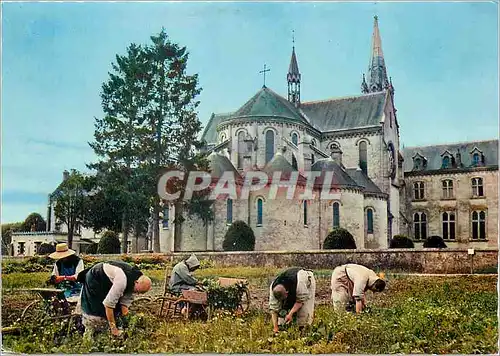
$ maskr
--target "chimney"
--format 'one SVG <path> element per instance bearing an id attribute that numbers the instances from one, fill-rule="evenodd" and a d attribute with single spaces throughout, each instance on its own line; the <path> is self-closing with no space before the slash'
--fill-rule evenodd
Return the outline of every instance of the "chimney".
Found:
<path id="1" fill-rule="evenodd" d="M 63 181 L 66 181 L 69 177 L 69 172 L 66 170 L 64 170 L 63 173 Z"/>

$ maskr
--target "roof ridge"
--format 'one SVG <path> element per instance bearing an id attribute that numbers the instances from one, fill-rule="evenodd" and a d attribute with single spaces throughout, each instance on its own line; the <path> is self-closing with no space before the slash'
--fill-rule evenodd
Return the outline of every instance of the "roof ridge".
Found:
<path id="1" fill-rule="evenodd" d="M 499 139 L 484 139 L 486 140 L 468 141 L 452 142 L 448 143 L 436 144 L 432 145 L 412 146 L 408 146 L 403 148 L 404 151 L 404 149 L 415 148 L 424 148 L 428 147 L 447 146 L 463 144 L 472 144 L 488 142 L 499 141 Z"/>
<path id="2" fill-rule="evenodd" d="M 385 89 L 384 91 L 367 93 L 368 94 L 353 95 L 341 97 L 333 97 L 326 99 L 316 100 L 304 102 L 301 103 L 301 105 L 315 104 L 325 102 L 341 100 L 346 100 L 356 98 L 372 96 L 380 94 L 385 92 Z"/>

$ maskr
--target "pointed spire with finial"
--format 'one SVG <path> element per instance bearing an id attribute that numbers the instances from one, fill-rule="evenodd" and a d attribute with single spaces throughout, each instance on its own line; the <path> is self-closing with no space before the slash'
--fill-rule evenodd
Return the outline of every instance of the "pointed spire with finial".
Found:
<path id="1" fill-rule="evenodd" d="M 295 40 L 294 35 L 294 31 L 292 31 L 292 44 L 293 42 L 291 61 L 290 60 L 289 70 L 287 75 L 288 89 L 288 100 L 292 103 L 299 107 L 300 104 L 300 86 L 301 76 L 299 71 L 298 64 L 295 52 L 295 45 L 294 47 Z"/>
<path id="2" fill-rule="evenodd" d="M 374 25 L 372 37 L 372 52 L 369 66 L 368 71 L 368 82 L 367 84 L 369 92 L 375 92 L 389 89 L 391 85 L 388 80 L 387 72 L 383 53 L 380 34 L 378 24 L 378 17 L 374 15 Z"/>
<path id="3" fill-rule="evenodd" d="M 363 74 L 363 77 L 361 86 L 361 90 L 363 94 L 365 94 L 369 93 L 369 89 L 367 83 L 366 84 L 365 74 Z"/>

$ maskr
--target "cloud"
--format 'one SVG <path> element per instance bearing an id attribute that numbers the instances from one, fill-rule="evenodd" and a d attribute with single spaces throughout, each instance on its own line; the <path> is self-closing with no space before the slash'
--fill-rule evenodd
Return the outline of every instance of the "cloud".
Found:
<path id="1" fill-rule="evenodd" d="M 90 150 L 90 147 L 86 144 L 77 143 L 60 141 L 49 140 L 30 138 L 27 141 L 28 145 L 30 143 L 38 144 L 53 148 L 65 149 L 82 150 Z"/>

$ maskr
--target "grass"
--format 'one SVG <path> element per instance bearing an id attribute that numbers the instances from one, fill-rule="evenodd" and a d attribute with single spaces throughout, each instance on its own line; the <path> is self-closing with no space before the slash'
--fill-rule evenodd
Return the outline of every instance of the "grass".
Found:
<path id="1" fill-rule="evenodd" d="M 67 326 L 58 324 L 25 325 L 19 336 L 3 335 L 4 348 L 21 353 L 81 353 L 96 352 L 119 353 L 370 353 L 497 353 L 497 337 L 498 333 L 496 277 L 484 276 L 440 277 L 426 277 L 390 276 L 386 291 L 376 294 L 368 293 L 369 310 L 360 315 L 333 311 L 329 305 L 318 305 L 315 311 L 315 320 L 310 329 L 301 334 L 294 325 L 274 338 L 269 316 L 265 310 L 259 308 L 242 318 L 222 314 L 208 322 L 194 321 L 190 322 L 163 320 L 149 314 L 137 314 L 131 317 L 126 339 L 116 340 L 105 333 L 99 334 L 90 344 L 84 342 L 81 336 L 75 333 L 65 336 L 60 333 Z M 223 276 L 248 278 L 252 288 L 266 288 L 268 282 L 278 270 L 270 268 L 217 268 L 197 271 L 199 277 Z M 13 276 L 16 281 L 2 279 L 3 286 L 9 285 L 16 288 L 30 286 L 42 280 L 40 275 L 30 274 L 26 276 Z M 319 272 L 317 299 L 328 300 L 329 279 L 327 272 Z M 163 271 L 147 271 L 159 287 L 163 282 Z M 267 297 L 265 293 L 260 296 L 264 304 Z M 8 308 L 8 302 L 3 308 L 2 313 Z M 4 293 L 4 300 L 11 295 Z"/>

